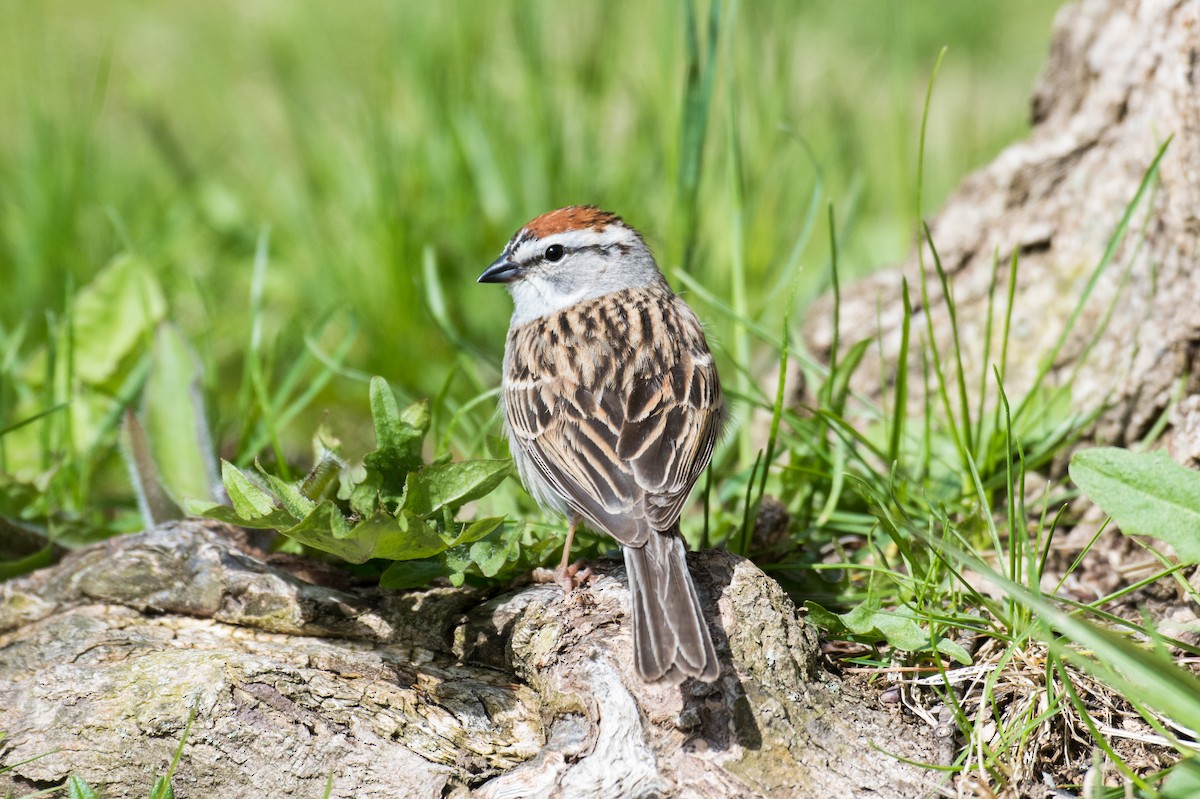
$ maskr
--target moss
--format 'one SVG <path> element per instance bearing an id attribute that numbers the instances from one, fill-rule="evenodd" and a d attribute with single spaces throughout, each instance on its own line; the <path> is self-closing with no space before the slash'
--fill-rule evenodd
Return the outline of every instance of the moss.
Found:
<path id="1" fill-rule="evenodd" d="M 724 768 L 750 785 L 763 792 L 769 794 L 779 791 L 786 795 L 802 796 L 811 794 L 807 777 L 808 766 L 797 762 L 791 753 L 783 746 L 770 746 L 755 750 L 746 749 L 740 758 L 723 763 Z M 814 763 L 815 768 L 823 764 Z"/>

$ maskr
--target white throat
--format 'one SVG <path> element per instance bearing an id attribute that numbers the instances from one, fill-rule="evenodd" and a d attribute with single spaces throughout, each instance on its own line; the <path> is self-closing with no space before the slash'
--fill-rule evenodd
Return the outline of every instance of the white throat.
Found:
<path id="1" fill-rule="evenodd" d="M 511 322 L 513 326 L 520 325 L 564 309 L 584 300 L 610 293 L 615 289 L 609 286 L 592 283 L 580 285 L 565 285 L 560 281 L 554 281 L 538 275 L 530 275 L 523 279 L 510 283 L 508 287 L 513 298 L 514 310 Z"/>

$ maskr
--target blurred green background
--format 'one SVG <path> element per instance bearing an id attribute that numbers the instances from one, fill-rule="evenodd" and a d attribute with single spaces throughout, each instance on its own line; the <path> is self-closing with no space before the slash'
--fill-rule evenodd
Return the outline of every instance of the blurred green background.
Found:
<path id="1" fill-rule="evenodd" d="M 473 282 L 517 227 L 539 212 L 570 203 L 592 203 L 616 211 L 643 231 L 669 275 L 682 266 L 710 291 L 775 330 L 798 262 L 802 304 L 828 284 L 827 203 L 836 208 L 842 274 L 859 275 L 902 259 L 913 242 L 919 126 L 927 82 L 940 48 L 949 47 L 933 96 L 925 164 L 926 209 L 932 211 L 959 180 L 1027 130 L 1029 92 L 1045 54 L 1056 4 L 1038 0 L 863 0 L 853 3 L 758 1 L 721 5 L 714 66 L 709 70 L 710 6 L 681 3 L 421 2 L 326 4 L 273 1 L 158 4 L 66 1 L 0 3 L 0 429 L 59 402 L 74 401 L 66 420 L 37 422 L 0 441 L 3 472 L 46 474 L 86 448 L 92 465 L 72 491 L 80 505 L 132 507 L 117 456 L 112 412 L 134 384 L 151 342 L 136 341 L 96 377 L 61 365 L 87 350 L 87 342 L 64 349 L 60 335 L 75 295 L 118 255 L 136 255 L 142 289 L 154 296 L 200 357 L 214 435 L 224 456 L 246 462 L 274 438 L 279 452 L 303 462 L 308 438 L 323 415 L 352 440 L 369 441 L 365 379 L 381 373 L 406 397 L 437 397 L 439 448 L 461 452 L 497 429 L 491 400 L 510 307 L 504 291 Z M 693 295 L 724 363 L 730 362 L 730 318 Z M 711 75 L 708 114 L 686 110 L 687 85 L 700 97 Z"/>

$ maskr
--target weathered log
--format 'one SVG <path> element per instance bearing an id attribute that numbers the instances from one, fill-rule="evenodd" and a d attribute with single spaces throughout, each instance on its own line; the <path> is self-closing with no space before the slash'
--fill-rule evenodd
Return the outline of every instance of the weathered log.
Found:
<path id="1" fill-rule="evenodd" d="M 528 585 L 489 597 L 478 590 L 442 588 L 405 592 L 313 585 L 236 547 L 231 529 L 185 521 L 77 551 L 56 566 L 0 586 L 0 729 L 9 731 L 0 748 L 0 764 L 48 754 L 0 776 L 0 793 L 55 785 L 72 772 L 107 788 L 106 796 L 142 795 L 170 760 L 191 708 L 197 713 L 175 779 L 175 796 L 236 798 L 280 793 L 319 797 L 331 772 L 338 797 L 436 797 L 841 796 L 908 797 L 922 795 L 936 784 L 936 775 L 896 759 L 934 760 L 934 736 L 853 684 L 839 680 L 822 666 L 816 636 L 778 585 L 746 560 L 718 551 L 689 556 L 699 590 L 711 612 L 724 672 L 717 684 L 647 685 L 634 673 L 623 570 L 617 563 L 597 563 L 598 579 L 565 599 L 557 585 Z"/>
<path id="2" fill-rule="evenodd" d="M 1050 382 L 1061 384 L 1077 369 L 1072 388 L 1073 406 L 1084 413 L 1106 407 L 1092 434 L 1097 440 L 1119 444 L 1137 441 L 1167 409 L 1174 395 L 1186 398 L 1172 411 L 1172 452 L 1178 460 L 1200 462 L 1200 165 L 1200 4 L 1198 0 L 1082 0 L 1065 6 L 1057 16 L 1050 55 L 1033 95 L 1031 135 L 1005 149 L 991 164 L 966 179 L 930 224 L 933 239 L 952 283 L 969 383 L 978 383 L 985 340 L 984 325 L 994 257 L 1000 260 L 997 313 L 1003 313 L 1009 258 L 1015 249 L 1020 259 L 1005 389 L 1016 398 L 1029 388 L 1042 358 L 1052 351 L 1124 211 L 1161 145 L 1173 135 L 1156 184 L 1054 363 Z M 925 313 L 930 313 L 942 353 L 950 352 L 950 328 L 946 304 L 928 252 L 925 259 L 931 307 L 920 308 L 918 260 L 915 253 L 899 268 L 876 275 L 847 288 L 842 295 L 842 330 L 870 334 L 880 318 L 884 369 L 876 352 L 864 358 L 854 385 L 860 392 L 878 396 L 895 378 L 902 316 L 900 279 L 905 276 L 915 295 L 914 339 L 925 332 Z M 805 336 L 815 352 L 829 354 L 832 302 L 826 297 L 806 319 Z M 1112 315 L 1090 354 L 1087 346 L 1112 306 Z M 990 361 L 998 358 L 1001 324 L 995 324 Z"/>

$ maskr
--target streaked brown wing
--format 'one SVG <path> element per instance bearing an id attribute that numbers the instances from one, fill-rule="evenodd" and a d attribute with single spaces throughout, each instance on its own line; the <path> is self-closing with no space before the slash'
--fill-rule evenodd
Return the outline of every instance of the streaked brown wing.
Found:
<path id="1" fill-rule="evenodd" d="M 664 289 L 656 294 L 621 292 L 517 328 L 510 339 L 506 364 L 505 405 L 510 434 L 542 478 L 578 513 L 625 545 L 640 546 L 651 532 L 668 530 L 675 524 L 690 491 L 711 456 L 720 424 L 722 392 L 698 322 L 680 301 Z M 649 347 L 655 337 L 675 343 L 668 351 Z"/>
<path id="2" fill-rule="evenodd" d="M 706 348 L 703 352 L 685 351 L 677 353 L 677 358 L 662 379 L 637 382 L 628 404 L 626 421 L 618 440 L 617 455 L 630 465 L 637 483 L 646 493 L 646 514 L 654 530 L 666 530 L 675 524 L 695 483 L 709 462 L 720 429 L 722 394 L 712 359 Z"/>

